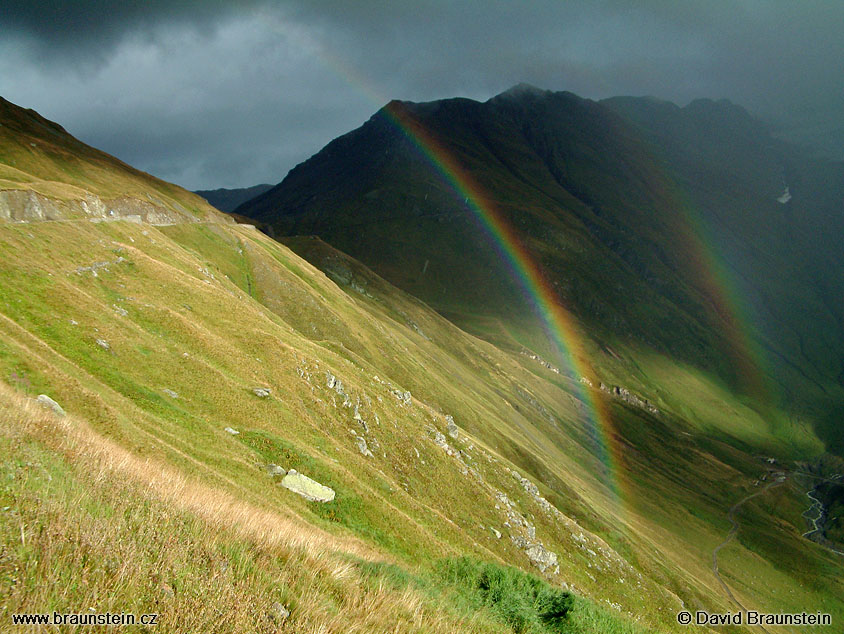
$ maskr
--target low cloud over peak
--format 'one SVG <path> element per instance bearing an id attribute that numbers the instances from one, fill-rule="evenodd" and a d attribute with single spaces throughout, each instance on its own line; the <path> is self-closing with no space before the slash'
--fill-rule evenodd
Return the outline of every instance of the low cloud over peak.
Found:
<path id="1" fill-rule="evenodd" d="M 149 0 L 144 2 L 27 2 L 12 0 L 4 4 L 4 29 L 0 36 L 0 95 L 60 122 L 78 137 L 153 173 L 192 188 L 233 187 L 280 180 L 291 167 L 313 153 L 332 138 L 356 126 L 390 98 L 424 101 L 458 95 L 484 100 L 520 82 L 595 98 L 624 94 L 651 94 L 683 104 L 697 97 L 728 98 L 765 117 L 823 127 L 834 125 L 844 111 L 844 97 L 837 88 L 844 45 L 837 28 L 844 20 L 844 4 L 740 1 L 704 4 L 654 3 L 635 7 L 619 0 L 561 3 L 555 1 L 451 3 L 422 0 L 418 2 L 267 2 L 248 0 L 226 2 Z"/>

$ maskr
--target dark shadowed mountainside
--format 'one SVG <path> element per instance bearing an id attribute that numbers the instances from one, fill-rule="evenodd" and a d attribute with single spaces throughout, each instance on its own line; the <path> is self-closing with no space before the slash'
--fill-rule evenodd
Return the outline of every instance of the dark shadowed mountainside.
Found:
<path id="1" fill-rule="evenodd" d="M 528 250 L 560 303 L 573 312 L 598 351 L 635 360 L 646 350 L 713 374 L 759 403 L 785 403 L 793 419 L 812 418 L 831 445 L 841 447 L 837 421 L 844 398 L 844 307 L 838 299 L 844 291 L 841 200 L 844 196 L 843 164 L 810 159 L 769 134 L 768 130 L 741 107 L 726 101 L 697 100 L 683 108 L 651 98 L 619 98 L 598 102 L 520 85 L 484 103 L 457 98 L 429 103 L 390 102 L 360 128 L 337 139 L 295 169 L 277 186 L 236 210 L 271 226 L 276 235 L 317 235 L 371 267 L 389 281 L 424 300 L 458 324 L 501 345 L 554 355 L 530 305 L 474 210 L 476 202 L 454 181 L 477 183 L 482 208 L 495 209 Z"/>
<path id="2" fill-rule="evenodd" d="M 250 187 L 230 189 L 221 188 L 213 190 L 198 190 L 194 192 L 208 201 L 211 205 L 224 212 L 228 213 L 232 212 L 239 206 L 272 188 L 271 184 L 261 184 Z"/>

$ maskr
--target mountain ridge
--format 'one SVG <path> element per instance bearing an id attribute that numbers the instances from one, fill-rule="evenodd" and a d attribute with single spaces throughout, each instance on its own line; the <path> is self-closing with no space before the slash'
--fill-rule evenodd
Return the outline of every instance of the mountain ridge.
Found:
<path id="1" fill-rule="evenodd" d="M 213 190 L 197 190 L 193 192 L 204 198 L 212 205 L 221 211 L 228 213 L 232 212 L 240 205 L 263 193 L 273 187 L 269 184 L 260 184 L 249 187 L 229 189 L 224 188 L 220 188 Z"/>
<path id="2" fill-rule="evenodd" d="M 0 97 L 0 143 L 4 152 L 0 172 L 0 218 L 21 220 L 43 218 L 45 213 L 52 219 L 136 217 L 159 223 L 193 221 L 229 221 L 203 199 L 175 185 L 162 181 L 76 139 L 61 126 L 46 119 L 33 110 L 24 109 Z"/>
<path id="3" fill-rule="evenodd" d="M 838 227 L 829 197 L 844 190 L 844 173 L 838 165 L 804 160 L 793 148 L 771 137 L 765 125 L 728 100 L 695 100 L 683 108 L 648 98 L 618 98 L 597 102 L 572 95 L 517 87 L 485 102 L 457 98 L 421 104 L 393 101 L 353 132 L 339 138 L 296 168 L 277 186 L 237 210 L 270 226 L 276 235 L 316 234 L 366 263 L 395 284 L 420 297 L 470 330 L 477 313 L 500 315 L 521 302 L 520 291 L 498 261 L 484 250 L 490 246 L 466 217 L 465 205 L 436 164 L 423 157 L 406 134 L 408 129 L 436 137 L 457 165 L 479 183 L 489 200 L 537 256 L 537 264 L 557 285 L 557 297 L 594 333 L 648 346 L 715 372 L 738 388 L 758 393 L 761 380 L 739 374 L 772 373 L 781 390 L 805 381 L 794 368 L 806 365 L 825 367 L 809 388 L 819 396 L 831 388 L 842 398 L 835 358 L 844 351 L 842 338 L 831 339 L 831 353 L 813 360 L 804 357 L 796 339 L 779 340 L 772 334 L 779 328 L 803 328 L 789 306 L 809 287 L 813 303 L 821 304 L 829 286 L 844 288 L 844 280 L 825 272 L 829 262 L 841 262 L 841 253 L 828 240 Z M 765 309 L 758 321 L 768 333 L 747 329 L 751 321 L 726 299 L 734 282 L 761 307 L 775 288 L 788 292 L 785 308 Z M 748 337 L 775 359 L 772 370 L 750 359 L 751 351 L 735 348 L 736 337 Z M 813 269 L 800 272 L 784 264 L 796 258 L 795 246 L 810 252 L 817 239 L 828 245 L 812 255 Z M 787 179 L 801 195 L 787 205 L 776 203 Z M 824 421 L 828 441 L 838 446 L 841 436 Z M 526 312 L 506 318 L 523 323 L 532 319 Z M 442 233 L 442 223 L 447 223 L 453 238 Z M 801 386 L 786 397 L 800 399 Z M 824 182 L 812 174 L 819 170 L 828 176 Z M 360 227 L 376 236 L 355 234 Z M 659 307 L 646 310 L 642 300 Z M 810 190 L 796 189 L 811 180 Z M 426 269 L 427 281 L 415 272 Z"/>

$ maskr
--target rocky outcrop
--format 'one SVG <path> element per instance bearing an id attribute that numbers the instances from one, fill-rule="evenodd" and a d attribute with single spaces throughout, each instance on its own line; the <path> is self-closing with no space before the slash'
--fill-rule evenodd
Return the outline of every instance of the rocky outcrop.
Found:
<path id="1" fill-rule="evenodd" d="M 9 190 L 0 192 L 0 221 L 27 222 L 64 219 L 66 213 L 59 204 L 32 191 L 24 190 Z"/>
<path id="2" fill-rule="evenodd" d="M 531 359 L 536 361 L 544 367 L 557 374 L 560 374 L 560 370 L 534 353 L 530 352 L 524 349 L 521 354 Z"/>
<path id="3" fill-rule="evenodd" d="M 440 432 L 434 428 L 430 428 L 429 431 L 431 432 L 433 441 L 436 445 L 444 450 L 446 454 L 453 457 L 457 455 L 457 452 L 449 445 L 445 436 Z"/>
<path id="4" fill-rule="evenodd" d="M 326 503 L 331 501 L 335 498 L 335 494 L 334 490 L 304 475 L 299 473 L 292 468 L 284 477 L 281 482 L 282 486 L 310 501 Z"/>
<path id="5" fill-rule="evenodd" d="M 366 439 L 364 437 L 355 435 L 355 441 L 359 451 L 363 456 L 368 457 L 373 457 L 373 453 L 369 450 Z"/>
<path id="6" fill-rule="evenodd" d="M 498 491 L 495 496 L 497 501 L 496 508 L 503 509 L 507 516 L 507 520 L 503 525 L 511 531 L 510 538 L 516 547 L 524 551 L 530 562 L 542 572 L 549 572 L 549 574 L 558 574 L 559 570 L 557 555 L 545 548 L 543 544 L 536 539 L 536 527 L 521 514 L 516 506 L 505 493 Z"/>
<path id="7" fill-rule="evenodd" d="M 558 519 L 561 515 L 560 511 L 555 507 L 545 498 L 541 495 L 539 489 L 533 482 L 522 476 L 517 472 L 513 470 L 508 470 L 513 477 L 520 483 L 525 490 L 542 509 L 547 514 Z"/>
<path id="8" fill-rule="evenodd" d="M 258 387 L 254 387 L 252 391 L 254 395 L 260 398 L 268 398 L 272 391 L 268 388 Z"/>
<path id="9" fill-rule="evenodd" d="M 394 396 L 405 406 L 411 405 L 412 401 L 412 396 L 410 391 L 403 391 L 397 388 L 390 390 Z"/>
<path id="10" fill-rule="evenodd" d="M 542 572 L 548 571 L 554 574 L 559 574 L 559 568 L 557 555 L 547 549 L 539 542 L 535 542 L 520 536 L 511 536 L 511 539 L 516 546 L 524 551 L 530 562 Z"/>
<path id="11" fill-rule="evenodd" d="M 352 408 L 352 403 L 350 395 L 346 393 L 343 383 L 339 379 L 329 372 L 326 372 L 326 385 L 329 389 L 333 389 L 337 395 L 343 398 L 342 406 L 346 408 Z"/>
<path id="12" fill-rule="evenodd" d="M 515 390 L 515 394 L 521 399 L 532 407 L 538 412 L 547 420 L 552 423 L 556 423 L 556 417 L 525 389 L 520 386 L 516 386 Z"/>
<path id="13" fill-rule="evenodd" d="M 32 222 L 87 219 L 96 222 L 118 220 L 159 225 L 201 221 L 197 217 L 186 209 L 171 201 L 171 206 L 166 206 L 162 201 L 144 200 L 137 198 L 124 197 L 108 200 L 104 200 L 90 193 L 78 199 L 62 200 L 53 199 L 31 190 L 2 190 L 0 194 L 0 221 L 15 222 Z"/>
<path id="14" fill-rule="evenodd" d="M 89 265 L 77 267 L 74 272 L 78 275 L 89 273 L 94 277 L 98 277 L 98 271 L 103 270 L 107 272 L 109 271 L 108 267 L 114 265 L 118 265 L 128 261 L 121 256 L 119 256 L 116 260 L 110 261 L 96 261 Z"/>
<path id="15" fill-rule="evenodd" d="M 449 436 L 453 439 L 458 439 L 459 434 L 459 430 L 453 418 L 450 414 L 445 417 L 447 425 L 447 432 Z"/>
<path id="16" fill-rule="evenodd" d="M 653 405 L 648 401 L 634 394 L 625 388 L 620 386 L 609 386 L 601 382 L 599 387 L 601 391 L 610 395 L 633 406 L 647 411 L 655 415 L 659 414 L 660 410 Z"/>
<path id="17" fill-rule="evenodd" d="M 275 623 L 279 625 L 283 624 L 290 616 L 290 610 L 283 604 L 279 602 L 274 602 L 270 608 L 269 613 L 268 613 L 271 620 Z"/>

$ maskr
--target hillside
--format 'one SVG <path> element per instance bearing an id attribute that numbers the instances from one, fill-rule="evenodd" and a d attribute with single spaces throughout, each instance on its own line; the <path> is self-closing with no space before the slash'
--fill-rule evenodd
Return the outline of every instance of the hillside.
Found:
<path id="1" fill-rule="evenodd" d="M 32 148 L 31 165 L 50 165 L 56 152 L 85 179 L 60 170 L 3 182 L 7 200 L 37 190 L 43 214 L 0 223 L 0 514 L 2 623 L 25 611 L 160 613 L 159 631 L 488 632 L 689 632 L 675 620 L 679 609 L 727 611 L 732 605 L 711 568 L 713 551 L 729 533 L 728 508 L 786 472 L 786 479 L 742 507 L 740 536 L 719 554 L 720 575 L 743 604 L 770 611 L 822 611 L 844 620 L 844 564 L 830 551 L 804 538 L 807 492 L 794 459 L 821 452 L 820 440 L 805 428 L 787 435 L 722 383 L 666 357 L 650 356 L 651 373 L 621 374 L 624 366 L 598 365 L 608 386 L 600 390 L 596 376 L 573 377 L 526 349 L 503 349 L 468 333 L 356 260 L 315 237 L 293 237 L 281 244 L 204 206 L 178 216 L 194 195 L 152 179 L 62 135 L 56 149 Z M 132 196 L 159 198 L 171 187 L 168 219 L 72 216 L 68 201 L 108 198 L 121 181 Z M 309 501 L 281 485 L 293 469 L 334 490 L 330 502 Z M 27 146 L 30 131 L 8 134 L 0 158 Z M 638 395 L 649 385 L 659 386 L 659 397 L 646 404 Z M 67 413 L 61 416 L 35 400 L 44 393 Z M 48 186 L 79 197 L 49 196 Z"/>
<path id="2" fill-rule="evenodd" d="M 266 184 L 261 184 L 245 188 L 229 189 L 221 188 L 213 190 L 198 190 L 194 192 L 203 198 L 216 208 L 227 213 L 233 212 L 238 206 L 267 191 L 272 188 L 272 185 Z"/>
<path id="3" fill-rule="evenodd" d="M 295 169 L 276 187 L 238 208 L 238 213 L 270 225 L 275 235 L 316 235 L 365 263 L 389 281 L 419 297 L 463 328 L 510 349 L 528 348 L 545 357 L 558 356 L 545 331 L 506 252 L 526 250 L 555 302 L 567 308 L 592 344 L 591 364 L 628 375 L 637 367 L 652 376 L 646 356 L 656 355 L 709 374 L 761 404 L 787 408 L 789 418 L 812 423 L 831 449 L 841 450 L 840 416 L 844 402 L 844 312 L 835 298 L 844 291 L 843 252 L 836 238 L 843 230 L 839 202 L 844 192 L 844 168 L 839 164 L 810 160 L 774 138 L 743 109 L 727 102 L 696 101 L 684 108 L 647 98 L 624 98 L 598 103 L 571 95 L 518 86 L 484 103 L 459 98 L 428 103 L 391 102 L 357 130 L 335 140 Z M 500 229 L 489 229 L 492 216 L 512 234 L 503 244 Z M 787 186 L 791 194 L 787 203 L 778 202 Z"/>
<path id="4" fill-rule="evenodd" d="M 160 224 L 172 222 L 216 220 L 221 216 L 205 200 L 175 185 L 159 180 L 77 140 L 59 125 L 44 118 L 34 111 L 21 108 L 0 97 L 0 216 L 0 220 L 25 221 L 91 218 L 98 219 L 126 218 Z"/>

